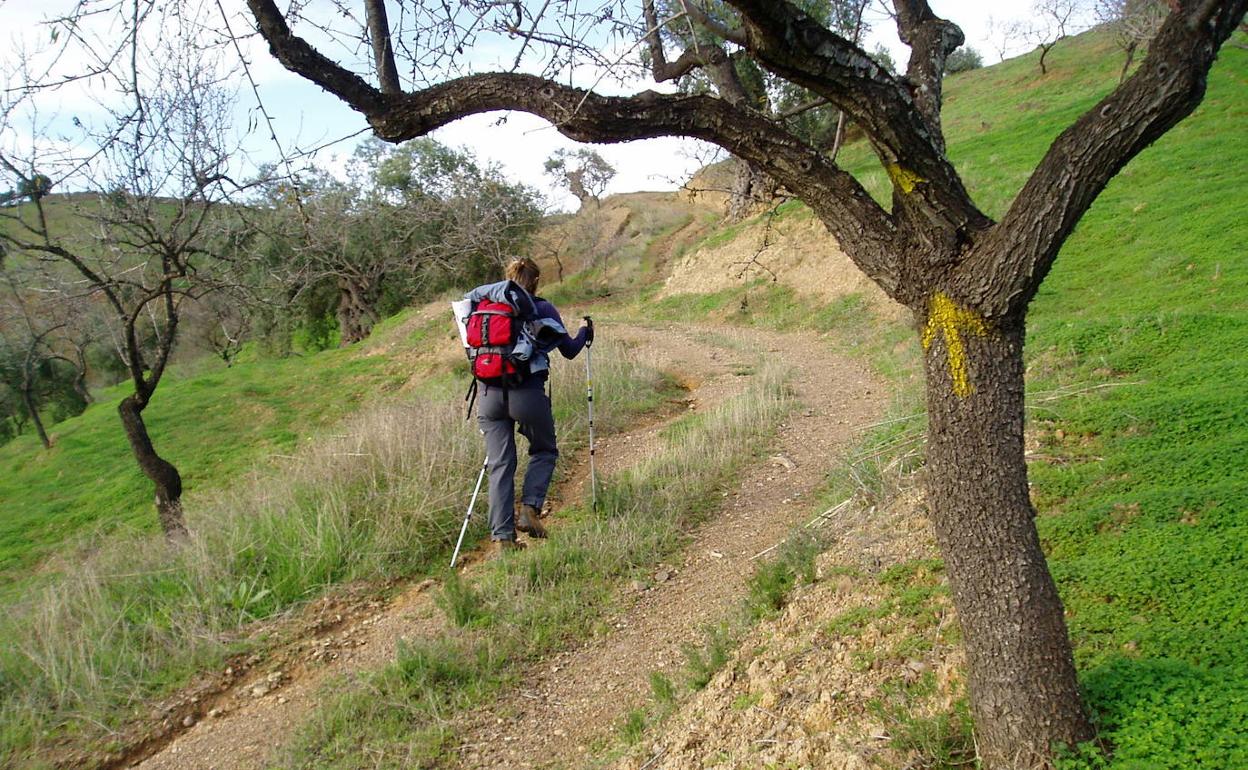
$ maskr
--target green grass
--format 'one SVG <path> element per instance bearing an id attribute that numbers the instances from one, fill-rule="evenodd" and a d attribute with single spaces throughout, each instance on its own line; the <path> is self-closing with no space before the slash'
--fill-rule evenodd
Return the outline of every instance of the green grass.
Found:
<path id="1" fill-rule="evenodd" d="M 1248 52 L 1226 46 L 1210 77 L 1207 96 L 1196 112 L 1132 162 L 1111 182 L 1071 237 L 1031 308 L 1028 339 L 1030 428 L 1042 441 L 1031 470 L 1042 538 L 1066 605 L 1082 686 L 1111 755 L 1107 760 L 1091 749 L 1063 761 L 1067 768 L 1230 768 L 1248 766 L 1248 609 L 1240 587 L 1248 584 L 1248 462 L 1248 420 L 1243 406 L 1248 380 L 1248 266 L 1243 202 L 1248 183 L 1248 132 L 1243 131 Z M 1108 36 L 1090 33 L 1057 46 L 1049 76 L 1040 77 L 1032 55 L 949 79 L 945 117 L 950 155 L 982 208 L 999 217 L 1057 133 L 1114 86 L 1120 59 Z M 859 145 L 842 157 L 878 197 L 886 195 L 885 178 Z"/>
<path id="2" fill-rule="evenodd" d="M 1109 768 L 1248 767 L 1248 608 L 1241 587 L 1248 584 L 1248 462 L 1248 416 L 1244 408 L 1248 373 L 1248 260 L 1244 259 L 1243 191 L 1248 188 L 1248 164 L 1222 161 L 1248 154 L 1248 134 L 1243 129 L 1248 52 L 1227 47 L 1210 79 L 1209 93 L 1198 112 L 1146 151 L 1111 183 L 1072 237 L 1033 306 L 1028 343 L 1037 364 L 1030 393 L 1111 383 L 1118 386 L 1044 403 L 1032 411 L 1033 425 L 1055 425 L 1046 451 L 1057 459 L 1033 463 L 1032 475 L 1042 513 L 1039 524 L 1067 609 L 1081 680 L 1103 738 L 1115 749 Z"/>
<path id="3" fill-rule="evenodd" d="M 486 565 L 472 582 L 473 598 L 465 603 L 466 588 L 457 582 L 449 583 L 440 601 L 452 623 L 460 624 L 465 604 L 473 607 L 471 633 L 414 641 L 401 652 L 398 662 L 356 683 L 344 686 L 305 727 L 283 761 L 284 766 L 325 768 L 422 766 L 436 759 L 452 739 L 448 719 L 458 711 L 478 706 L 513 680 L 525 663 L 592 633 L 613 606 L 617 583 L 656 563 L 683 543 L 688 529 L 722 498 L 720 492 L 789 408 L 780 373 L 771 368 L 761 371 L 745 394 L 721 405 L 687 430 L 665 439 L 663 449 L 639 464 L 603 481 L 598 513 L 582 509 L 565 511 L 546 543 Z M 631 712 L 620 725 L 625 738 L 639 736 L 646 726 L 645 713 Z M 655 680 L 655 691 L 671 692 L 671 682 Z"/>
<path id="4" fill-rule="evenodd" d="M 190 499 L 202 491 L 228 485 L 257 467 L 271 466 L 273 455 L 288 454 L 299 442 L 405 382 L 406 372 L 383 357 L 363 357 L 350 350 L 336 350 L 279 360 L 247 363 L 186 379 L 171 378 L 161 384 L 144 416 L 157 451 L 177 466 Z M 6 515 L 0 519 L 0 581 L 9 582 L 28 577 L 32 566 L 80 534 L 127 528 L 148 532 L 157 529 L 151 487 L 131 456 L 115 407 L 127 391 L 123 384 L 107 390 L 81 415 L 53 426 L 54 447 L 45 452 L 33 436 L 22 436 L 0 448 L 0 500 L 6 501 Z"/>
<path id="5" fill-rule="evenodd" d="M 760 619 L 773 616 L 786 605 L 791 590 L 800 582 L 815 583 L 815 558 L 826 545 L 816 532 L 800 531 L 792 534 L 786 539 L 777 557 L 761 564 L 748 581 L 748 595 L 745 605 L 746 610 L 751 619 Z"/>
<path id="6" fill-rule="evenodd" d="M 29 759 L 57 743 L 88 746 L 107 738 L 107 731 L 142 715 L 141 704 L 182 685 L 198 670 L 221 665 L 227 655 L 266 644 L 253 622 L 285 613 L 345 582 L 419 576 L 441 571 L 450 553 L 482 454 L 476 427 L 463 419 L 460 383 L 435 381 L 429 392 L 365 408 L 327 433 L 321 431 L 276 471 L 265 472 L 187 506 L 192 538 L 181 547 L 169 547 L 159 535 L 132 531 L 101 540 L 92 554 L 58 557 L 51 563 L 56 576 L 7 605 L 0 621 L 0 754 Z M 607 340 L 598 344 L 599 424 L 605 433 L 617 430 L 644 412 L 653 411 L 667 392 L 662 377 Z M 580 424 L 567 413 L 583 409 L 583 377 L 574 366 L 556 367 L 551 390 L 564 427 Z M 470 628 L 485 621 L 490 608 L 466 585 L 450 584 L 443 604 L 458 624 Z M 585 434 L 581 429 L 562 444 L 573 449 Z M 479 516 L 468 543 L 485 535 Z"/>

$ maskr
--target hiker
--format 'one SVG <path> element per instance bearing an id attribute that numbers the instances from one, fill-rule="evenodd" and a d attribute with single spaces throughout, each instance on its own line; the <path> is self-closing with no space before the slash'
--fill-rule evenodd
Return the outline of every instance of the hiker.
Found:
<path id="1" fill-rule="evenodd" d="M 517 530 L 536 538 L 544 538 L 546 533 L 539 520 L 558 454 L 551 400 L 545 389 L 549 374 L 549 356 L 556 349 L 567 359 L 574 359 L 593 338 L 593 320 L 587 317 L 575 336 L 569 335 L 558 311 L 551 303 L 537 296 L 540 274 L 538 265 L 530 258 L 516 258 L 505 267 L 505 281 L 478 287 L 464 297 L 476 305 L 483 300 L 502 302 L 514 307 L 528 305 L 526 326 L 532 351 L 514 374 L 503 376 L 503 384 L 492 384 L 479 377 L 478 423 L 485 437 L 489 474 L 489 521 L 495 548 L 501 551 L 523 548 L 516 540 Z M 516 508 L 514 479 L 517 463 L 515 426 L 529 441 L 529 463 L 523 484 L 520 505 Z"/>

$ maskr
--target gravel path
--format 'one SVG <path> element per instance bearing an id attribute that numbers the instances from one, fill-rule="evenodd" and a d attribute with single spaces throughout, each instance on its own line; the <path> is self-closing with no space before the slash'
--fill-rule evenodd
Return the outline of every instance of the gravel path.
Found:
<path id="1" fill-rule="evenodd" d="M 560 652 L 525 676 L 524 684 L 464 721 L 462 751 L 447 760 L 469 768 L 576 764 L 647 691 L 649 671 L 678 666 L 683 644 L 698 640 L 701 624 L 720 618 L 744 592 L 755 554 L 779 542 L 793 525 L 813 515 L 808 500 L 860 426 L 877 419 L 885 402 L 884 390 L 862 363 L 833 353 L 827 342 L 812 334 L 783 334 L 749 330 L 710 330 L 688 325 L 612 325 L 612 333 L 632 341 L 656 365 L 675 374 L 689 389 L 689 409 L 702 410 L 744 390 L 760 354 L 793 370 L 792 386 L 802 405 L 779 431 L 773 459 L 745 470 L 735 490 L 696 532 L 679 558 L 644 591 L 629 586 L 623 612 L 610 620 L 615 631 L 576 649 Z M 136 766 L 147 769 L 261 769 L 316 707 L 330 678 L 363 674 L 393 661 L 399 640 L 444 633 L 448 625 L 431 600 L 429 580 L 401 591 L 394 599 L 347 618 L 331 632 L 295 641 L 281 668 L 259 665 L 217 698 L 209 717 L 185 727 Z M 648 455 L 665 421 L 601 439 L 598 451 L 600 473 L 609 474 Z M 555 496 L 580 497 L 588 473 L 584 456 Z M 550 524 L 558 527 L 557 510 Z"/>
<path id="2" fill-rule="evenodd" d="M 794 526 L 816 515 L 808 501 L 861 426 L 878 418 L 886 401 L 882 387 L 861 363 L 838 355 L 814 335 L 735 331 L 731 334 L 744 350 L 717 350 L 717 363 L 727 371 L 697 389 L 698 399 L 717 400 L 728 396 L 748 378 L 731 376 L 760 352 L 792 369 L 791 385 L 802 405 L 780 429 L 771 458 L 744 471 L 735 490 L 695 533 L 676 564 L 660 568 L 650 586 L 631 586 L 623 612 L 608 621 L 614 631 L 577 649 L 561 652 L 527 674 L 521 687 L 465 720 L 458 766 L 468 768 L 580 767 L 594 753 L 594 747 L 617 727 L 628 710 L 643 703 L 649 691 L 649 672 L 668 670 L 675 676 L 684 660 L 683 646 L 701 642 L 703 625 L 722 619 L 746 592 L 746 583 L 756 564 L 752 557 L 782 540 Z M 662 347 L 666 338 L 683 336 L 680 327 L 636 332 L 647 345 Z"/>

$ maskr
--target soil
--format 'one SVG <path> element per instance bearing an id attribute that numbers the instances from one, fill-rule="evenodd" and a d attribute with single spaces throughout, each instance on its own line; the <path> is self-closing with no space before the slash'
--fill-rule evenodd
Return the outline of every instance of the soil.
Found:
<path id="1" fill-rule="evenodd" d="M 757 625 L 708 685 L 679 706 L 672 716 L 610 764 L 611 770 L 676 770 L 780 768 L 834 768 L 838 770 L 931 767 L 931 755 L 944 740 L 946 751 L 957 751 L 962 736 L 934 729 L 965 694 L 962 651 L 950 631 L 956 623 L 949 597 L 935 593 L 930 616 L 872 615 L 889 600 L 889 590 L 874 578 L 894 564 L 935 557 L 936 549 L 917 489 L 899 493 L 885 510 L 847 507 L 822 524 L 835 532 L 835 545 L 818 557 L 815 583 L 800 586 L 780 616 Z M 950 765 L 971 764 L 970 744 L 964 743 Z M 864 619 L 855 625 L 844 621 L 856 612 Z"/>
<path id="2" fill-rule="evenodd" d="M 780 542 L 793 526 L 812 516 L 811 495 L 861 427 L 877 419 L 887 398 L 883 387 L 860 362 L 837 355 L 826 341 L 813 334 L 787 334 L 670 324 L 658 326 L 614 324 L 611 332 L 634 341 L 656 365 L 675 372 L 690 389 L 688 409 L 703 410 L 743 390 L 760 356 L 792 369 L 792 386 L 802 405 L 781 427 L 767 459 L 748 468 L 717 510 L 691 535 L 687 548 L 643 585 L 621 586 L 623 610 L 609 621 L 612 631 L 575 649 L 562 650 L 526 673 L 523 684 L 461 723 L 462 749 L 446 761 L 468 767 L 526 767 L 554 763 L 581 764 L 592 746 L 602 743 L 628 707 L 641 701 L 648 687 L 649 672 L 678 666 L 682 644 L 698 640 L 699 625 L 720 618 L 742 594 L 758 553 Z M 372 671 L 392 661 L 400 640 L 446 632 L 448 624 L 429 596 L 433 580 L 399 588 L 388 601 L 368 600 L 291 640 L 281 653 L 256 661 L 242 674 L 217 675 L 218 688 L 182 716 L 182 710 L 164 718 L 165 731 L 124 758 L 125 765 L 146 768 L 263 768 L 319 703 L 326 683 Z M 664 422 L 602 439 L 598 445 L 599 473 L 608 475 L 646 456 Z M 583 456 L 557 495 L 580 495 L 588 467 Z M 482 556 L 478 552 L 468 557 L 464 569 L 471 574 Z M 558 527 L 558 509 L 546 522 Z"/>
<path id="3" fill-rule="evenodd" d="M 897 320 L 908 317 L 905 308 L 887 297 L 879 287 L 853 265 L 823 224 L 813 216 L 797 213 L 770 222 L 764 217 L 748 222 L 738 236 L 720 246 L 698 249 L 674 261 L 663 287 L 662 296 L 690 293 L 710 293 L 736 287 L 744 287 L 756 279 L 775 281 L 806 297 L 811 297 L 823 303 L 854 295 L 862 296 L 873 313 L 883 318 Z"/>
<path id="4" fill-rule="evenodd" d="M 877 418 L 885 403 L 885 392 L 862 365 L 839 356 L 814 335 L 734 330 L 730 347 L 718 348 L 701 343 L 688 327 L 670 326 L 628 332 L 647 348 L 695 365 L 694 370 L 713 372 L 694 392 L 698 405 L 719 402 L 743 388 L 748 377 L 733 376 L 760 354 L 792 369 L 791 385 L 801 405 L 780 429 L 767 459 L 747 468 L 717 511 L 693 533 L 681 555 L 658 568 L 650 581 L 629 586 L 620 614 L 607 620 L 612 632 L 556 655 L 526 673 L 522 687 L 463 719 L 460 768 L 582 766 L 592 760 L 628 711 L 646 700 L 652 670 L 675 674 L 684 660 L 683 647 L 701 641 L 705 625 L 722 619 L 746 592 L 746 583 L 756 566 L 755 556 L 782 541 L 794 527 L 811 518 L 812 494 L 823 485 L 827 471 L 862 426 Z M 648 453 L 651 434 L 621 437 L 615 442 L 623 448 L 613 456 L 634 460 Z"/>

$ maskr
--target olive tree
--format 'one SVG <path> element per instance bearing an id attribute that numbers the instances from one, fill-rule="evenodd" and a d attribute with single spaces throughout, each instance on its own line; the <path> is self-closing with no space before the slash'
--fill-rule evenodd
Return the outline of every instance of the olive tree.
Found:
<path id="1" fill-rule="evenodd" d="M 292 298 L 307 298 L 317 314 L 325 297 L 331 297 L 342 346 L 364 339 L 384 313 L 385 305 L 401 305 L 450 283 L 478 282 L 497 272 L 508 257 L 522 249 L 541 218 L 536 192 L 506 179 L 498 168 L 480 165 L 471 155 L 426 138 L 392 148 L 375 140 L 361 145 L 351 159 L 345 179 L 315 171 L 269 183 L 264 204 L 267 237 L 258 240 L 275 272 L 282 276 Z"/>
<path id="2" fill-rule="evenodd" d="M 466 116 L 496 110 L 519 110 L 547 118 L 565 137 L 584 142 L 618 142 L 667 135 L 704 139 L 757 166 L 810 206 L 852 260 L 891 297 L 911 310 L 924 357 L 929 424 L 927 462 L 928 506 L 962 628 L 978 748 L 989 769 L 1047 764 L 1056 745 L 1083 742 L 1094 734 L 1081 702 L 1062 607 L 1036 532 L 1023 449 L 1023 345 L 1028 307 L 1070 233 L 1106 185 L 1131 159 L 1191 112 L 1203 97 L 1210 68 L 1221 45 L 1241 22 L 1248 0 L 1176 0 L 1139 69 L 1058 135 L 999 221 L 981 211 L 946 154 L 941 119 L 942 83 L 947 56 L 965 41 L 959 26 L 937 15 L 925 0 L 894 0 L 897 31 L 911 52 L 904 75 L 891 74 L 857 46 L 787 0 L 724 0 L 722 17 L 711 16 L 697 0 L 687 0 L 671 16 L 655 18 L 623 1 L 579 18 L 576 2 L 500 3 L 471 0 L 444 6 L 405 2 L 397 25 L 388 24 L 384 0 L 362 2 L 376 56 L 371 66 L 354 71 L 330 58 L 298 31 L 301 17 L 269 0 L 247 0 L 257 28 L 278 61 L 358 110 L 379 138 L 396 143 L 420 136 Z M 861 128 L 892 184 L 891 201 L 883 206 L 828 156 L 758 108 L 711 93 L 661 93 L 650 89 L 612 96 L 569 84 L 568 72 L 578 63 L 620 70 L 629 59 L 602 53 L 611 38 L 651 39 L 658 27 L 693 24 L 708 27 L 739 57 L 832 103 Z M 488 35 L 511 36 L 532 73 L 514 67 L 463 74 L 461 56 Z M 390 40 L 412 57 L 420 79 L 402 82 L 392 59 Z"/>
<path id="3" fill-rule="evenodd" d="M 220 65 L 193 43 L 202 30 L 202 21 L 178 8 L 138 2 L 128 8 L 98 9 L 99 13 L 117 12 L 129 31 L 113 48 L 94 48 L 76 27 L 71 37 L 82 42 L 92 76 L 100 82 L 96 121 L 89 126 L 74 118 L 82 133 L 79 144 L 47 150 L 14 129 L 22 105 L 7 104 L 0 121 L 0 177 L 19 197 L 0 212 L 0 240 L 9 259 L 40 268 L 42 296 L 62 304 L 83 303 L 102 309 L 106 333 L 124 368 L 131 390 L 116 407 L 136 464 L 152 484 L 159 523 L 168 537 L 186 533 L 182 507 L 183 480 L 175 465 L 156 451 L 144 415 L 172 361 L 186 305 L 237 283 L 240 222 L 223 203 L 237 187 L 230 179 L 232 94 L 222 87 Z M 68 82 L 46 75 L 42 79 L 25 77 L 8 92 L 32 99 L 43 90 Z M 79 186 L 74 195 L 53 196 L 47 179 L 59 186 Z M 144 30 L 159 29 L 160 35 L 148 39 Z"/>
<path id="4" fill-rule="evenodd" d="M 575 150 L 559 149 L 544 161 L 543 167 L 546 174 L 552 177 L 556 184 L 565 188 L 577 198 L 583 211 L 591 203 L 597 205 L 601 196 L 617 171 L 598 152 L 585 148 Z"/>

